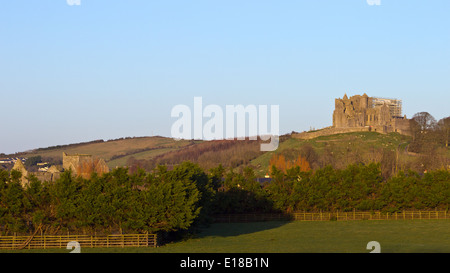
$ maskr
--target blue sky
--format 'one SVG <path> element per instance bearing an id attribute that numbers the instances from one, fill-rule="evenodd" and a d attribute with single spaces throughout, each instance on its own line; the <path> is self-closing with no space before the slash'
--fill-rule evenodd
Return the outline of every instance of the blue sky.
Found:
<path id="1" fill-rule="evenodd" d="M 101 139 L 105 140 L 130 136 L 170 135 L 171 126 L 175 120 L 170 114 L 172 108 L 179 103 L 193 107 L 193 98 L 201 95 L 204 104 L 230 105 L 280 105 L 280 133 L 331 126 L 335 97 L 366 93 L 370 96 L 390 97 L 403 99 L 404 114 L 409 117 L 418 112 L 427 111 L 437 119 L 449 116 L 450 78 L 450 0 L 382 0 L 379 6 L 368 5 L 366 0 L 278 1 L 268 0 L 174 1 L 135 0 L 131 1 L 81 0 L 81 6 L 70 6 L 63 0 L 3 1 L 0 10 L 0 104 L 1 110 L 0 153 L 11 153 L 36 148 Z"/>

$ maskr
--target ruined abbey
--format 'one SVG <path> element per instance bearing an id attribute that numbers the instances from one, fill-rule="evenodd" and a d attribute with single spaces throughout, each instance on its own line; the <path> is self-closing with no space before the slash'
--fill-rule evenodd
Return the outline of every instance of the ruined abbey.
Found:
<path id="1" fill-rule="evenodd" d="M 90 177 L 92 172 L 96 172 L 97 174 L 101 174 L 109 172 L 109 169 L 106 163 L 103 159 L 94 158 L 92 155 L 82 154 L 69 155 L 63 152 L 63 166 L 62 166 L 64 170 L 72 170 L 73 174 L 86 178 Z"/>
<path id="2" fill-rule="evenodd" d="M 103 159 L 94 158 L 92 155 L 82 154 L 69 155 L 63 152 L 63 165 L 59 166 L 53 165 L 47 170 L 43 172 L 42 171 L 36 172 L 29 172 L 25 167 L 21 160 L 17 160 L 13 168 L 11 169 L 19 171 L 22 173 L 21 182 L 22 186 L 28 184 L 28 179 L 29 175 L 33 175 L 42 181 L 54 181 L 59 178 L 62 172 L 66 170 L 71 170 L 74 176 L 80 176 L 84 178 L 89 178 L 94 171 L 98 174 L 101 174 L 109 172 L 109 169 L 106 163 Z"/>

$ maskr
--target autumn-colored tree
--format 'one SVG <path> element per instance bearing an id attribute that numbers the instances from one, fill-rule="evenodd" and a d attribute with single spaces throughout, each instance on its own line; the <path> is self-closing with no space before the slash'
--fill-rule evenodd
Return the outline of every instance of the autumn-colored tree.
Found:
<path id="1" fill-rule="evenodd" d="M 285 172 L 287 166 L 286 165 L 286 161 L 284 155 L 280 155 L 274 154 L 270 160 L 269 165 L 269 171 L 273 169 L 271 168 L 274 167 L 278 170 Z"/>
<path id="2" fill-rule="evenodd" d="M 293 167 L 300 167 L 300 171 L 305 172 L 310 171 L 311 169 L 309 162 L 306 159 L 299 155 L 297 159 L 297 160 L 294 161 L 294 163 Z"/>
<path id="3" fill-rule="evenodd" d="M 286 170 L 296 167 L 299 167 L 301 172 L 306 172 L 310 170 L 311 170 L 311 168 L 309 162 L 304 158 L 300 155 L 295 159 L 291 161 L 287 160 L 281 153 L 280 155 L 274 154 L 270 160 L 269 165 L 269 172 L 274 167 L 278 170 L 283 171 L 281 172 L 286 173 Z"/>

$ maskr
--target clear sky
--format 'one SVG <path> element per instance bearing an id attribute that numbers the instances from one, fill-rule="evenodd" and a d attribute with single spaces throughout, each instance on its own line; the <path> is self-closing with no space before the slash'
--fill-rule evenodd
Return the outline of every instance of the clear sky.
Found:
<path id="1" fill-rule="evenodd" d="M 418 112 L 427 111 L 437 119 L 449 116 L 450 84 L 450 0 L 382 0 L 379 6 L 368 5 L 366 0 L 163 0 L 82 0 L 79 6 L 69 6 L 65 0 L 2 0 L 0 7 L 0 153 L 12 153 L 36 148 L 102 139 L 106 140 L 123 137 L 160 135 L 169 136 L 174 119 L 169 113 L 176 104 L 193 105 L 194 96 L 202 96 L 203 104 L 232 105 L 280 105 L 280 133 L 331 126 L 335 98 L 366 93 L 370 96 L 402 98 L 404 113 L 409 117 Z"/>

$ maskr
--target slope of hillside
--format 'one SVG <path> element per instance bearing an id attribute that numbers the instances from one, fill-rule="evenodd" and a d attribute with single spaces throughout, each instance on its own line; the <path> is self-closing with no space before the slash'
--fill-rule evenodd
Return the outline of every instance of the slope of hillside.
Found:
<path id="1" fill-rule="evenodd" d="M 150 158 L 156 155 L 181 148 L 193 144 L 193 141 L 183 140 L 177 141 L 171 138 L 157 136 L 153 137 L 144 137 L 124 138 L 115 140 L 103 141 L 102 140 L 76 144 L 64 145 L 38 149 L 28 152 L 19 154 L 25 157 L 40 156 L 44 159 L 62 160 L 62 153 L 65 152 L 69 154 L 90 154 L 104 159 L 107 163 L 109 167 L 124 166 L 128 158 L 131 156 Z"/>
<path id="2" fill-rule="evenodd" d="M 293 159 L 301 155 L 307 159 L 313 168 L 322 167 L 327 165 L 331 165 L 337 168 L 342 168 L 351 163 L 358 163 L 381 162 L 382 158 L 389 154 L 394 153 L 396 157 L 399 150 L 399 157 L 404 161 L 413 156 L 406 152 L 407 145 L 411 142 L 411 138 L 397 133 L 386 134 L 382 134 L 374 132 L 355 132 L 318 137 L 317 138 L 306 140 L 290 137 L 280 143 L 279 148 L 275 151 L 265 153 L 249 163 L 255 168 L 258 175 L 262 176 L 269 172 L 269 162 L 274 154 L 281 154 L 285 156 L 287 160 Z"/>
<path id="3" fill-rule="evenodd" d="M 330 165 L 335 168 L 345 168 L 348 164 L 359 163 L 367 164 L 373 162 L 381 163 L 383 171 L 388 175 L 401 170 L 412 169 L 419 172 L 434 168 L 443 168 L 440 166 L 448 161 L 448 152 L 444 155 L 427 155 L 410 153 L 407 148 L 411 141 L 411 137 L 396 133 L 382 134 L 375 132 L 354 132 L 317 137 L 313 139 L 304 140 L 287 135 L 281 136 L 279 148 L 272 152 L 260 152 L 261 141 L 237 140 L 200 141 L 184 140 L 176 141 L 170 138 L 160 137 L 144 137 L 128 138 L 106 141 L 97 141 L 38 149 L 20 155 L 27 157 L 40 155 L 44 159 L 51 158 L 62 159 L 62 153 L 74 154 L 78 153 L 91 154 L 104 159 L 110 168 L 118 166 L 140 167 L 150 171 L 159 164 L 172 166 L 188 160 L 198 164 L 205 169 L 216 167 L 221 164 L 226 168 L 231 168 L 238 170 L 246 166 L 253 168 L 258 176 L 262 177 L 270 172 L 269 163 L 271 158 L 275 155 L 282 155 L 288 160 L 296 159 L 300 155 L 307 159 L 312 169 L 320 168 Z M 434 160 L 431 164 L 428 160 Z"/>
<path id="4" fill-rule="evenodd" d="M 153 169 L 158 165 L 166 165 L 171 166 L 179 164 L 185 161 L 189 161 L 197 163 L 201 168 L 208 169 L 216 167 L 220 164 L 225 168 L 236 168 L 247 165 L 252 160 L 263 154 L 260 150 L 261 141 L 251 140 L 216 140 L 212 141 L 205 141 L 197 143 L 193 145 L 185 146 L 175 150 L 170 150 L 165 153 L 161 153 L 151 158 L 137 158 L 135 157 L 127 163 L 149 170 Z"/>

